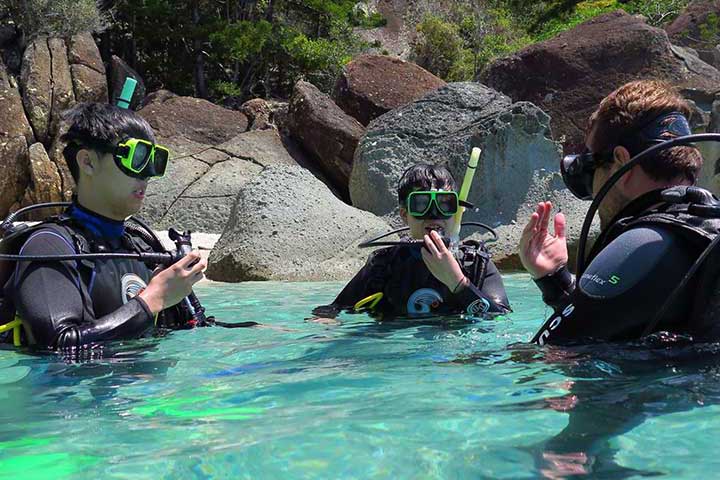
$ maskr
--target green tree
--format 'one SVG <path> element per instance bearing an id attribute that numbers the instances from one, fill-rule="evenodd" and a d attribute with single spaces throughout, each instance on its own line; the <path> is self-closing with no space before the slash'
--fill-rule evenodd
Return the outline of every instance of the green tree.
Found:
<path id="1" fill-rule="evenodd" d="M 103 30 L 105 23 L 105 17 L 99 12 L 94 0 L 6 0 L 0 9 L 4 8 L 9 16 L 8 20 L 14 23 L 28 41 L 38 36 L 45 35 L 63 37 L 68 37 L 82 32 Z"/>

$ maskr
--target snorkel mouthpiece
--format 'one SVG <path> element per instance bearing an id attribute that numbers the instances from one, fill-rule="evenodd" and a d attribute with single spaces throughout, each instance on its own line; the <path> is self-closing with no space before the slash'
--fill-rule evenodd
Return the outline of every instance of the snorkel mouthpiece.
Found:
<path id="1" fill-rule="evenodd" d="M 128 109 L 132 100 L 133 95 L 137 85 L 137 80 L 131 77 L 127 77 L 120 95 L 117 99 L 116 106 L 123 109 Z"/>

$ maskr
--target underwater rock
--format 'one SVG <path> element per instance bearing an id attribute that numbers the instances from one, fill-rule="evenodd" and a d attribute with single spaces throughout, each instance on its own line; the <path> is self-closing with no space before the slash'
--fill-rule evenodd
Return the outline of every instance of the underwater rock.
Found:
<path id="1" fill-rule="evenodd" d="M 211 254 L 207 277 L 213 280 L 233 282 L 255 280 L 273 280 L 308 281 L 349 278 L 364 264 L 369 251 L 356 249 L 356 245 L 367 238 L 390 229 L 386 222 L 372 214 L 349 206 L 341 201 L 319 180 L 306 169 L 296 166 L 272 166 L 267 168 L 240 190 L 227 225 Z"/>
<path id="2" fill-rule="evenodd" d="M 443 80 L 415 64 L 393 57 L 382 55 L 361 55 L 346 65 L 336 81 L 332 97 L 340 108 L 366 126 L 374 119 L 389 111 L 410 103 L 446 84 Z"/>
<path id="3" fill-rule="evenodd" d="M 585 123 L 602 98 L 626 82 L 646 78 L 666 80 L 680 89 L 691 89 L 712 94 L 720 89 L 720 72 L 689 54 L 683 58 L 674 52 L 665 31 L 647 25 L 643 18 L 617 11 L 603 15 L 584 23 L 549 40 L 535 44 L 492 63 L 478 76 L 481 82 L 510 96 L 515 101 L 530 101 L 550 114 L 553 133 L 568 149 L 583 144 Z"/>
<path id="4" fill-rule="evenodd" d="M 324 175 L 346 200 L 348 197 L 348 183 L 356 147 L 365 130 L 363 126 L 340 109 L 329 96 L 323 93 L 311 83 L 300 81 L 295 86 L 289 106 L 287 126 L 292 137 L 297 140 L 312 157 L 315 163 Z"/>
<path id="5" fill-rule="evenodd" d="M 548 115 L 530 102 L 511 103 L 508 97 L 478 83 L 451 83 L 416 102 L 388 113 L 372 122 L 357 149 L 350 185 L 353 206 L 390 218 L 397 218 L 397 183 L 402 173 L 411 165 L 421 162 L 446 163 L 459 185 L 462 181 L 472 147 L 481 147 L 483 152 L 468 200 L 478 208 L 478 212 L 467 212 L 463 220 L 481 222 L 500 228 L 501 242 L 493 247 L 500 267 L 517 267 L 517 241 L 523 226 L 537 202 L 547 200 L 574 214 L 568 216 L 568 238 L 577 239 L 587 205 L 575 199 L 564 186 L 559 170 L 560 144 L 552 140 Z M 474 230 L 463 230 L 466 236 Z"/>

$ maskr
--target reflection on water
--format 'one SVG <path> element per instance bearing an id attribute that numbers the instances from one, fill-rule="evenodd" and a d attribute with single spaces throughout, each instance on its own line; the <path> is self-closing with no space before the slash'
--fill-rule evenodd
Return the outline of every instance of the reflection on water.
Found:
<path id="1" fill-rule="evenodd" d="M 35 356 L 0 349 L 0 473 L 17 478 L 382 478 L 637 478 L 648 476 L 691 478 L 713 475 L 720 463 L 711 452 L 720 429 L 713 420 L 720 393 L 718 345 L 690 346 L 670 337 L 647 344 L 542 349 L 525 344 L 547 313 L 528 277 L 516 275 L 507 284 L 516 314 L 498 320 L 449 318 L 377 323 L 363 315 L 342 315 L 340 326 L 304 322 L 313 306 L 331 301 L 340 284 L 283 284 L 203 285 L 198 292 L 209 311 L 223 321 L 258 321 L 275 329 L 204 329 L 176 332 L 167 336 L 105 346 L 102 357 L 81 363 L 68 363 L 56 356 Z"/>

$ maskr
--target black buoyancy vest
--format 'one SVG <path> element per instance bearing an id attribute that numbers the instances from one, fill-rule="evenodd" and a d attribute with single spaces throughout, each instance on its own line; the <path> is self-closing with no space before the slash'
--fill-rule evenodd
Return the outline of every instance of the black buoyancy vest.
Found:
<path id="1" fill-rule="evenodd" d="M 697 187 L 678 186 L 649 193 L 641 197 L 621 212 L 601 234 L 595 243 L 586 263 L 589 264 L 595 256 L 610 243 L 622 234 L 630 229 L 641 226 L 661 226 L 673 232 L 686 241 L 700 255 L 720 233 L 720 201 L 708 191 Z M 687 323 L 690 330 L 698 337 L 720 339 L 720 248 L 715 248 L 703 263 L 691 284 L 695 286 L 682 295 L 693 295 L 692 308 Z"/>
<path id="2" fill-rule="evenodd" d="M 98 318 L 113 312 L 138 294 L 149 282 L 153 272 L 145 263 L 138 259 L 124 259 L 90 260 L 75 260 L 80 276 L 79 288 L 84 299 L 86 313 L 94 318 Z M 40 223 L 7 235 L 0 244 L 2 253 L 18 254 L 31 235 L 42 230 L 51 230 L 66 239 L 78 254 L 97 253 L 136 253 L 157 251 L 162 245 L 152 246 L 146 238 L 133 229 L 127 227 L 122 237 L 114 239 L 106 239 L 96 235 L 66 213 L 50 218 Z M 8 283 L 14 281 L 13 275 L 15 262 L 0 260 L 0 325 L 12 321 L 15 316 L 15 309 L 11 298 L 5 298 L 6 293 L 13 290 Z M 171 328 L 182 322 L 186 312 L 163 311 L 157 322 Z"/>

